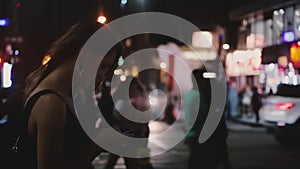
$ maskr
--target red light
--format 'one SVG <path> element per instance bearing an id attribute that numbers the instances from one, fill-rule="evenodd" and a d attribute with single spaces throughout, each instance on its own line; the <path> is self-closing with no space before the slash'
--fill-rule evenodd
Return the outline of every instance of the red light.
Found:
<path id="1" fill-rule="evenodd" d="M 21 2 L 17 2 L 16 5 L 17 8 L 20 8 L 21 6 Z"/>
<path id="2" fill-rule="evenodd" d="M 282 110 L 288 110 L 294 107 L 296 105 L 292 102 L 287 102 L 285 103 L 277 103 L 276 105 L 277 109 Z"/>

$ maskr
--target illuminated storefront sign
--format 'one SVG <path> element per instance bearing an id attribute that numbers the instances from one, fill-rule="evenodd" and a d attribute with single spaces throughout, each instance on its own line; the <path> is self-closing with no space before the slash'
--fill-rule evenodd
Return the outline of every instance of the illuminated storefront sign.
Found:
<path id="1" fill-rule="evenodd" d="M 296 36 L 294 31 L 285 31 L 287 32 L 283 32 L 282 37 L 282 41 L 285 43 L 292 42 L 296 40 Z"/>
<path id="2" fill-rule="evenodd" d="M 3 64 L 2 77 L 2 87 L 4 88 L 8 88 L 12 86 L 11 73 L 12 68 L 12 64 L 6 62 Z"/>
<path id="3" fill-rule="evenodd" d="M 5 27 L 9 26 L 9 19 L 7 18 L 0 18 L 0 27 Z"/>
<path id="4" fill-rule="evenodd" d="M 259 35 L 251 34 L 248 36 L 247 35 L 246 44 L 247 49 L 262 48 L 264 47 L 264 42 L 265 40 L 263 35 Z"/>
<path id="5" fill-rule="evenodd" d="M 260 73 L 261 59 L 261 50 L 259 49 L 256 49 L 252 50 L 237 50 L 232 53 L 229 53 L 226 58 L 226 68 L 227 74 L 228 76 L 253 75 L 257 75 Z"/>
<path id="6" fill-rule="evenodd" d="M 194 47 L 205 48 L 211 48 L 212 46 L 213 40 L 213 36 L 211 32 L 205 31 L 201 31 L 197 32 L 194 32 L 192 36 L 192 43 Z"/>
<path id="7" fill-rule="evenodd" d="M 290 50 L 290 56 L 291 62 L 295 68 L 300 68 L 300 47 L 296 44 L 292 44 Z"/>

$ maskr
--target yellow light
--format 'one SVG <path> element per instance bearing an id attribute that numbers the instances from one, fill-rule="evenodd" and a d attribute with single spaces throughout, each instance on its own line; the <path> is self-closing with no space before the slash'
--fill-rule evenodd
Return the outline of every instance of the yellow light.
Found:
<path id="1" fill-rule="evenodd" d="M 50 55 L 46 55 L 43 60 L 42 63 L 42 65 L 46 65 L 51 59 L 51 56 Z"/>
<path id="2" fill-rule="evenodd" d="M 132 76 L 134 77 L 138 77 L 139 73 L 138 71 L 138 67 L 137 66 L 133 66 L 132 69 Z"/>
<path id="3" fill-rule="evenodd" d="M 130 74 L 130 72 L 127 68 L 124 72 L 125 77 L 126 76 L 129 76 Z"/>
<path id="4" fill-rule="evenodd" d="M 98 22 L 102 24 L 106 23 L 107 19 L 105 16 L 99 16 L 97 19 Z"/>

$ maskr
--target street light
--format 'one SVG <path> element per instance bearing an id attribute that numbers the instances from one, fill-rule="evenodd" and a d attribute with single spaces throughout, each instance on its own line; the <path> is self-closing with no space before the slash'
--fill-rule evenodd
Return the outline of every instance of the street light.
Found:
<path id="1" fill-rule="evenodd" d="M 9 26 L 9 19 L 7 18 L 0 18 L 0 27 L 5 27 Z"/>
<path id="2" fill-rule="evenodd" d="M 121 5 L 126 5 L 128 1 L 129 0 L 121 0 Z"/>
<path id="3" fill-rule="evenodd" d="M 161 62 L 160 65 L 161 70 L 162 69 L 166 69 L 167 67 L 166 63 L 165 62 Z"/>
<path id="4" fill-rule="evenodd" d="M 225 50 L 229 50 L 230 49 L 230 45 L 228 44 L 223 44 L 223 49 Z"/>
<path id="5" fill-rule="evenodd" d="M 100 24 L 105 24 L 107 20 L 108 19 L 104 16 L 102 15 L 97 18 L 97 22 L 102 23 Z"/>

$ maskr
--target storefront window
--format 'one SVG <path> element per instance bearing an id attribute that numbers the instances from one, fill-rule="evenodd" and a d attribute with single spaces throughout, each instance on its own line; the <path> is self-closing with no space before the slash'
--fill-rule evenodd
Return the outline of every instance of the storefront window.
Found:
<path id="1" fill-rule="evenodd" d="M 265 42 L 263 43 L 265 43 L 264 47 L 268 46 L 272 46 L 272 40 L 273 36 L 272 31 L 273 23 L 272 19 L 269 19 L 265 21 L 264 24 L 264 30 L 265 28 L 264 34 L 265 40 L 264 38 Z"/>
<path id="2" fill-rule="evenodd" d="M 246 41 L 246 45 L 247 49 L 262 48 L 265 46 L 264 41 L 265 36 L 264 33 L 264 23 L 263 19 L 256 19 L 256 20 L 253 18 L 249 20 L 249 22 L 251 25 L 250 30 L 250 34 L 247 36 Z"/>
<path id="3" fill-rule="evenodd" d="M 256 19 L 255 26 L 255 35 L 256 33 L 255 42 L 255 47 L 258 48 L 263 48 L 264 46 L 264 40 L 265 36 L 264 35 L 264 23 L 262 19 L 258 19 L 257 21 Z"/>
<path id="4" fill-rule="evenodd" d="M 275 10 L 273 13 L 273 36 L 274 34 L 273 39 L 273 44 L 280 44 L 281 42 L 281 35 L 284 29 L 284 21 L 283 23 L 284 10 L 282 9 L 278 9 L 280 10 Z"/>
<path id="5" fill-rule="evenodd" d="M 300 39 L 300 6 L 297 6 L 294 12 L 294 24 L 295 22 L 294 27 L 295 25 L 294 29 L 296 34 L 297 39 Z"/>

